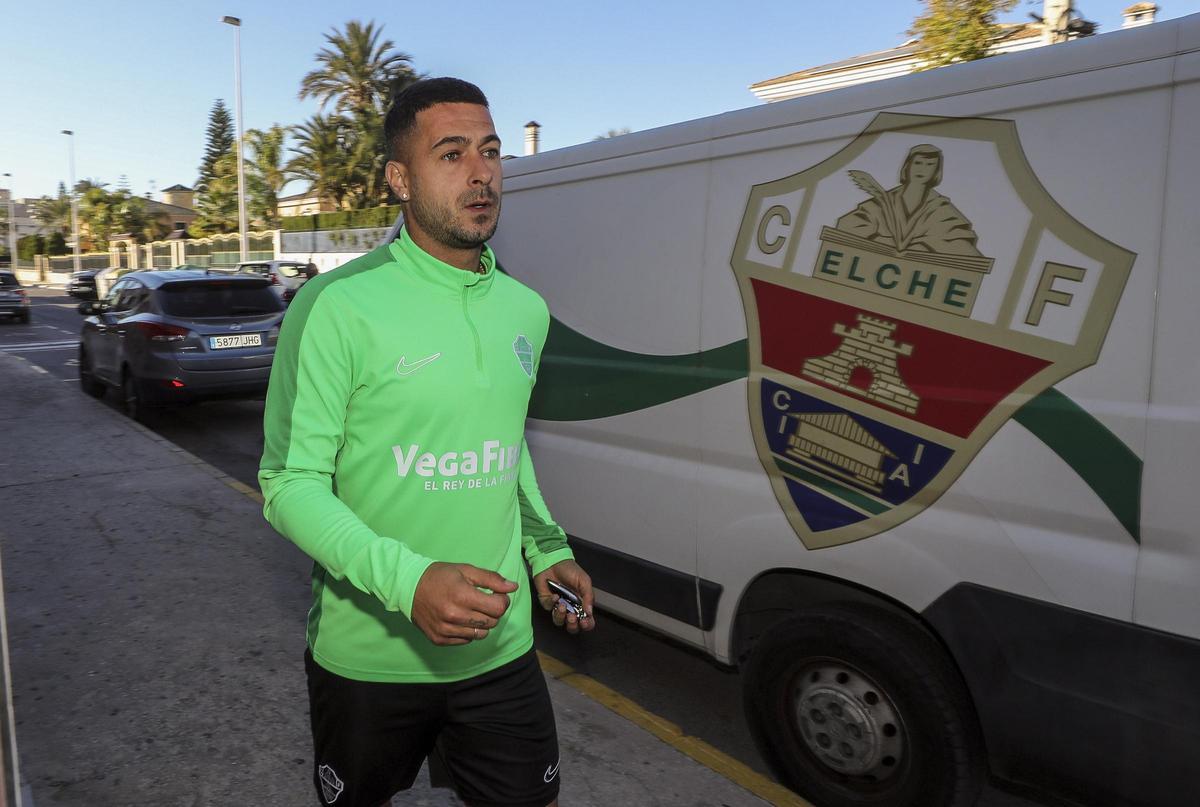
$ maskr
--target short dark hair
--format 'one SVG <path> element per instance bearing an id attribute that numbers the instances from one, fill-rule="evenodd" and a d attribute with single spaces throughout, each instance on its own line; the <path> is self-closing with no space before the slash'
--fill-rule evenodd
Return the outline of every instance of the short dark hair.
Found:
<path id="1" fill-rule="evenodd" d="M 468 103 L 488 107 L 487 97 L 476 85 L 460 79 L 449 77 L 439 77 L 420 80 L 410 85 L 395 95 L 385 119 L 384 132 L 393 159 L 401 159 L 403 155 L 403 142 L 413 131 L 417 114 L 439 103 Z"/>

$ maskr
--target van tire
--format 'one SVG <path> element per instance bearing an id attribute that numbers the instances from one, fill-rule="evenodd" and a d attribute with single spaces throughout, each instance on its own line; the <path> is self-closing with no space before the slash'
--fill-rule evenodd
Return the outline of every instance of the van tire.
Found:
<path id="1" fill-rule="evenodd" d="M 774 773 L 784 783 L 820 807 L 967 807 L 976 803 L 986 777 L 985 753 L 974 710 L 961 677 L 938 642 L 917 624 L 868 605 L 840 604 L 818 607 L 772 626 L 753 650 L 743 681 L 746 713 L 759 750 Z"/>

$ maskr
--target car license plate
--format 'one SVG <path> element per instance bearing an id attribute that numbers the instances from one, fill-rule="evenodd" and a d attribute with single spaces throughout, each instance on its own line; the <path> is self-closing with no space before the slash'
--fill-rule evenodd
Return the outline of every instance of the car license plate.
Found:
<path id="1" fill-rule="evenodd" d="M 257 333 L 251 334 L 240 334 L 225 336 L 221 336 L 209 337 L 210 348 L 215 349 L 223 349 L 254 346 L 260 346 L 262 343 L 262 335 Z"/>

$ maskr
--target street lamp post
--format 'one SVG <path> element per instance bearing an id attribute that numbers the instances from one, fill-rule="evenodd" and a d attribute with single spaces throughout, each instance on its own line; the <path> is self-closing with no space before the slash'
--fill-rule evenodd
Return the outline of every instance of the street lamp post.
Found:
<path id="1" fill-rule="evenodd" d="M 248 243 L 243 153 L 243 123 L 241 77 L 240 40 L 241 18 L 225 15 L 220 22 L 233 26 L 235 30 L 235 96 L 237 137 L 237 169 L 238 191 L 239 235 L 240 261 L 245 263 L 248 259 Z"/>
<path id="2" fill-rule="evenodd" d="M 69 149 L 69 170 L 71 207 L 73 236 L 73 264 L 75 273 L 81 271 L 80 240 L 78 218 L 78 203 L 75 174 L 74 131 L 65 129 L 60 132 L 68 137 Z"/>
<path id="3" fill-rule="evenodd" d="M 15 211 L 14 194 L 12 184 L 12 173 L 5 172 L 2 176 L 9 180 L 8 218 L 8 236 L 10 255 L 10 262 L 11 268 L 15 273 L 19 268 L 15 223 Z"/>

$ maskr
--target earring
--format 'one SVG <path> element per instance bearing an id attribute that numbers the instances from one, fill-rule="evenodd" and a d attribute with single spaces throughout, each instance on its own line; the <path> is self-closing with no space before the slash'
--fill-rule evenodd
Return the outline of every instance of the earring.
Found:
<path id="1" fill-rule="evenodd" d="M 401 201 L 407 202 L 409 198 L 407 194 L 401 194 Z"/>

